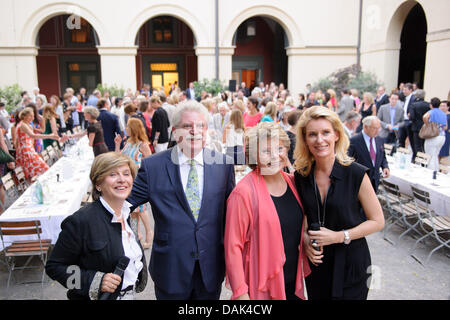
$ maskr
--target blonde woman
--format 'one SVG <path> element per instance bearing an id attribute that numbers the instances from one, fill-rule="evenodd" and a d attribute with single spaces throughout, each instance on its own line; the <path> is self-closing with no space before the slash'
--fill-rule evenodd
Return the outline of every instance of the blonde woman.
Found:
<path id="1" fill-rule="evenodd" d="M 363 96 L 363 100 L 359 108 L 359 112 L 361 115 L 361 122 L 356 131 L 357 133 L 362 131 L 362 120 L 366 117 L 371 115 L 376 116 L 377 111 L 373 96 L 370 92 L 364 92 Z"/>
<path id="2" fill-rule="evenodd" d="M 338 107 L 337 103 L 337 99 L 336 92 L 332 89 L 331 88 L 327 90 L 327 92 L 330 96 L 330 98 L 327 104 L 327 107 L 332 110 L 332 111 L 337 112 L 337 107 Z"/>
<path id="3" fill-rule="evenodd" d="M 152 153 L 149 146 L 149 141 L 146 134 L 145 129 L 140 119 L 130 118 L 125 129 L 128 138 L 125 145 L 121 151 L 120 148 L 122 137 L 117 134 L 114 140 L 115 144 L 115 152 L 119 152 L 130 157 L 139 168 L 141 163 L 142 158 L 149 157 Z M 142 238 L 139 231 L 139 217 L 143 222 L 146 233 L 146 239 L 142 245 L 145 250 L 151 247 L 152 233 L 149 217 L 144 205 L 142 205 L 136 210 L 134 212 L 133 218 L 137 219 L 137 224 L 136 228 L 139 240 Z"/>
<path id="4" fill-rule="evenodd" d="M 242 100 L 237 99 L 233 101 L 232 109 L 236 109 L 240 110 L 243 115 L 245 112 L 245 106 Z"/>
<path id="5" fill-rule="evenodd" d="M 277 120 L 277 105 L 273 102 L 268 102 L 264 111 L 264 115 L 261 119 L 260 122 L 276 122 Z"/>
<path id="6" fill-rule="evenodd" d="M 366 173 L 368 169 L 358 164 L 346 155 L 349 142 L 341 122 L 337 114 L 325 107 L 315 106 L 304 111 L 298 122 L 296 148 L 294 152 L 295 164 L 295 182 L 306 213 L 308 226 L 318 226 L 304 235 L 304 243 L 312 272 L 306 280 L 308 298 L 312 300 L 327 299 L 367 299 L 368 290 L 367 281 L 370 276 L 367 272 L 371 262 L 369 248 L 364 237 L 382 229 L 384 225 L 383 213 L 370 181 Z"/>
<path id="7" fill-rule="evenodd" d="M 240 165 L 245 164 L 245 159 L 243 150 L 244 140 L 244 132 L 245 128 L 244 123 L 242 112 L 238 109 L 234 109 L 231 113 L 229 121 L 224 130 L 223 138 L 223 142 L 226 148 L 226 154 L 234 159 L 234 165 Z"/>

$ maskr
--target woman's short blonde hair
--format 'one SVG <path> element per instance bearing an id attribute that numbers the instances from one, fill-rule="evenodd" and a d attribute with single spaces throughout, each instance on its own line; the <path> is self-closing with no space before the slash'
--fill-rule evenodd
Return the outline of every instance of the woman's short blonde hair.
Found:
<path id="1" fill-rule="evenodd" d="M 374 102 L 374 98 L 372 94 L 373 93 L 368 92 L 364 92 L 363 97 L 363 98 L 366 97 L 367 97 L 367 98 L 369 102 L 369 104 L 373 104 Z"/>
<path id="2" fill-rule="evenodd" d="M 245 106 L 242 100 L 240 100 L 236 99 L 233 103 L 233 106 L 236 106 L 243 114 L 245 111 Z"/>
<path id="3" fill-rule="evenodd" d="M 124 165 L 128 165 L 130 169 L 133 180 L 135 179 L 137 172 L 137 167 L 133 160 L 128 156 L 120 153 L 112 152 L 108 152 L 99 155 L 95 157 L 91 167 L 90 175 L 90 179 L 92 184 L 92 196 L 94 200 L 98 200 L 102 193 L 98 191 L 96 187 L 103 182 L 107 175 L 113 170 Z"/>
<path id="4" fill-rule="evenodd" d="M 33 108 L 29 107 L 28 107 L 24 108 L 24 109 L 20 111 L 19 115 L 19 119 L 22 120 L 28 115 L 33 113 L 34 115 L 34 112 Z"/>
<path id="5" fill-rule="evenodd" d="M 307 176 L 310 172 L 312 165 L 315 160 L 306 143 L 306 127 L 311 120 L 324 119 L 328 120 L 339 138 L 335 145 L 335 153 L 336 159 L 341 165 L 348 166 L 353 162 L 353 159 L 347 155 L 347 150 L 349 146 L 349 140 L 345 132 L 345 130 L 340 119 L 336 113 L 325 107 L 319 106 L 313 106 L 313 107 L 306 109 L 302 114 L 297 124 L 296 145 L 294 152 L 294 157 L 296 160 L 294 165 L 297 171 L 304 176 Z"/>
<path id="6" fill-rule="evenodd" d="M 264 110 L 264 115 L 268 115 L 273 119 L 275 120 L 277 115 L 277 105 L 273 102 L 268 102 Z"/>
<path id="7" fill-rule="evenodd" d="M 287 134 L 277 123 L 273 122 L 260 122 L 259 124 L 247 130 L 245 134 L 245 153 L 246 163 L 251 169 L 255 169 L 257 166 L 258 162 L 257 162 L 259 150 L 259 146 L 262 140 L 278 138 L 280 143 L 285 147 L 288 151 L 290 147 L 290 140 Z"/>
<path id="8" fill-rule="evenodd" d="M 93 119 L 97 119 L 99 115 L 100 112 L 99 111 L 96 107 L 89 106 L 85 106 L 87 107 L 84 107 L 83 112 L 89 114 Z"/>

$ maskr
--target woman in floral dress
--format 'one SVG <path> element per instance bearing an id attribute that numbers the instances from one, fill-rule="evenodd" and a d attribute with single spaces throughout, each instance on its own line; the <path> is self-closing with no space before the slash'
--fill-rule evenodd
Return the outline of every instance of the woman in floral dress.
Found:
<path id="1" fill-rule="evenodd" d="M 16 161 L 17 165 L 22 167 L 26 178 L 30 179 L 47 171 L 49 167 L 36 151 L 34 147 L 34 139 L 52 139 L 57 140 L 59 139 L 58 135 L 51 134 L 47 135 L 41 134 L 35 134 L 33 129 L 30 124 L 34 118 L 34 110 L 28 107 L 20 112 L 19 117 L 21 121 L 18 124 L 16 128 L 16 140 L 15 144 L 16 154 Z"/>

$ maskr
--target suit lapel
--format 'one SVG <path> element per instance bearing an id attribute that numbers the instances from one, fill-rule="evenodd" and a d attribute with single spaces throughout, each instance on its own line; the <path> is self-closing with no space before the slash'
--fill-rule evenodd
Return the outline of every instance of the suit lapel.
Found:
<path id="1" fill-rule="evenodd" d="M 373 163 L 371 158 L 370 156 L 370 152 L 367 146 L 366 142 L 362 133 L 361 132 L 359 138 L 360 142 L 359 144 L 362 149 L 362 154 L 365 158 L 366 163 L 370 163 L 373 168 Z"/>
<path id="2" fill-rule="evenodd" d="M 184 191 L 180 174 L 180 170 L 179 165 L 174 163 L 171 158 L 171 152 L 168 152 L 168 160 L 166 163 L 166 167 L 169 179 L 175 191 L 175 193 L 181 205 L 186 213 L 195 221 Z"/>
<path id="3" fill-rule="evenodd" d="M 203 173 L 203 191 L 201 203 L 198 220 L 200 220 L 204 214 L 202 208 L 204 208 L 204 205 L 207 198 L 207 193 L 209 189 L 209 180 L 210 180 L 213 175 L 213 166 L 209 164 L 207 164 L 204 160 Z M 209 177 L 211 177 L 210 178 L 206 178 Z"/>

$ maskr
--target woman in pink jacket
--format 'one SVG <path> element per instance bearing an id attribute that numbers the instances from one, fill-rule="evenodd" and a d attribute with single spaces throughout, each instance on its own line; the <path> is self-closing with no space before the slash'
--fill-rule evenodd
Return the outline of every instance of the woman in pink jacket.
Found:
<path id="1" fill-rule="evenodd" d="M 263 122 L 249 130 L 245 139 L 246 162 L 254 170 L 239 182 L 228 198 L 225 231 L 225 253 L 227 285 L 231 286 L 233 292 L 232 299 L 268 300 L 305 299 L 303 281 L 310 271 L 302 245 L 302 238 L 305 225 L 305 217 L 302 204 L 296 190 L 293 176 L 281 171 L 287 165 L 293 170 L 287 158 L 290 141 L 286 133 L 274 122 Z"/>

